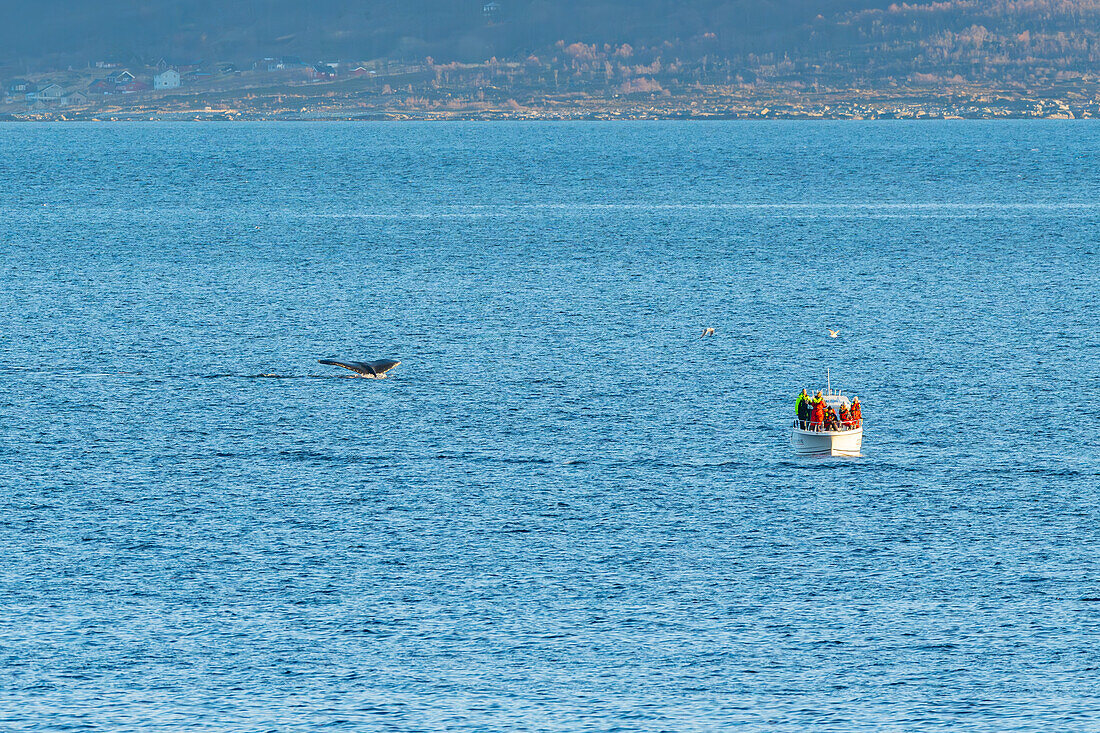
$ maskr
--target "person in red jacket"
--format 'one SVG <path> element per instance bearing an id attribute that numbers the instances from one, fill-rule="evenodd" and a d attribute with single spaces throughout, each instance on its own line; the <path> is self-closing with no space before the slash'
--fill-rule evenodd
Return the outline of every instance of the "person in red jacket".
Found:
<path id="1" fill-rule="evenodd" d="M 857 428 L 861 426 L 861 407 L 857 396 L 853 400 L 850 412 L 850 417 L 853 427 Z"/>
<path id="2" fill-rule="evenodd" d="M 810 429 L 814 431 L 822 431 L 825 417 L 825 404 L 820 391 L 815 395 L 811 417 L 811 424 Z"/>
<path id="3" fill-rule="evenodd" d="M 840 421 L 842 429 L 847 430 L 852 429 L 853 426 L 849 409 L 847 405 L 842 403 L 839 412 Z"/>

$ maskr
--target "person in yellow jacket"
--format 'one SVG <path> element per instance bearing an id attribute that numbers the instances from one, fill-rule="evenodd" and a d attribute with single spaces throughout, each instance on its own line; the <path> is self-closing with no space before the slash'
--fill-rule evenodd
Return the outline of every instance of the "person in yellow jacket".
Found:
<path id="1" fill-rule="evenodd" d="M 810 414 L 810 399 L 804 388 L 796 399 L 796 413 L 800 428 L 806 429 Z"/>

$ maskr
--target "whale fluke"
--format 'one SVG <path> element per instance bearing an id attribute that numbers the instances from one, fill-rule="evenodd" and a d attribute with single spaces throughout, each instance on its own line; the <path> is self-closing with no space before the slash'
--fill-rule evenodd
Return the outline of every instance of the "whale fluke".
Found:
<path id="1" fill-rule="evenodd" d="M 317 361 L 321 364 L 337 366 L 350 370 L 364 377 L 373 378 L 385 378 L 387 372 L 401 363 L 400 361 L 390 360 L 380 360 L 368 362 L 350 361 L 342 361 L 325 359 L 321 359 Z"/>

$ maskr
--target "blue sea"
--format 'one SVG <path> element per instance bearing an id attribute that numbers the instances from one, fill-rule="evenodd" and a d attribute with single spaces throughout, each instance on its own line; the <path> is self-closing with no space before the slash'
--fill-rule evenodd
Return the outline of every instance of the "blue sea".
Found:
<path id="1" fill-rule="evenodd" d="M 1100 731 L 1100 127 L 1086 122 L 933 122 L 2 124 L 0 140 L 0 726 L 2 731 Z M 796 458 L 788 444 L 795 395 L 827 383 L 861 399 L 866 427 L 861 458 Z M 317 359 L 400 359 L 387 380 L 365 380 Z"/>

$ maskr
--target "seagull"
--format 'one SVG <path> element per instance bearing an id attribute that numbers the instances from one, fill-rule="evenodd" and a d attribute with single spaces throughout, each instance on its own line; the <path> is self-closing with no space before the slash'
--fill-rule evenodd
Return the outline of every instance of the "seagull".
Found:
<path id="1" fill-rule="evenodd" d="M 834 339 L 839 337 L 840 333 L 839 331 L 835 331 L 827 328 L 827 330 L 831 338 L 835 338 Z"/>
<path id="2" fill-rule="evenodd" d="M 705 328 L 705 329 L 701 335 L 701 337 L 705 337 L 709 335 L 714 335 L 715 331 L 715 329 L 711 327 L 707 327 L 709 328 Z"/>

